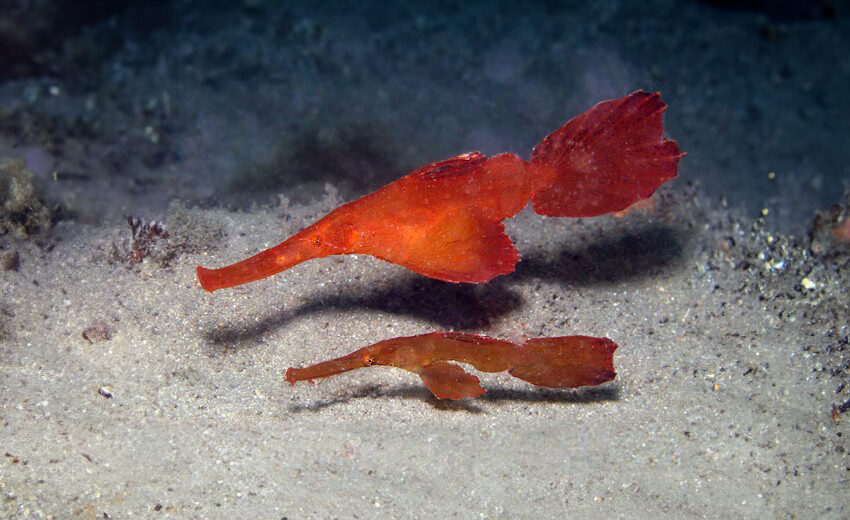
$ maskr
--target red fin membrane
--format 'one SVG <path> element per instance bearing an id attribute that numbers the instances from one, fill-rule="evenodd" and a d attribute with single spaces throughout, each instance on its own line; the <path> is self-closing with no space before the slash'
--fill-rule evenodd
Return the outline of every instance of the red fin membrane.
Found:
<path id="1" fill-rule="evenodd" d="M 460 215 L 438 229 L 429 237 L 430 242 L 423 244 L 421 254 L 411 255 L 408 259 L 400 260 L 379 254 L 377 256 L 399 264 L 413 271 L 435 279 L 451 282 L 483 283 L 497 276 L 513 272 L 520 257 L 512 242 L 505 232 L 503 224 L 485 219 L 478 215 Z"/>
<path id="2" fill-rule="evenodd" d="M 418 374 L 428 389 L 439 399 L 460 399 L 470 397 L 477 397 L 485 393 L 484 388 L 480 386 L 480 382 L 477 377 L 467 373 L 460 366 L 443 361 L 437 361 L 421 369 Z"/>
<path id="3" fill-rule="evenodd" d="M 622 210 L 639 200 L 649 197 L 661 184 L 677 176 L 677 163 L 682 154 L 674 141 L 665 139 L 663 135 L 662 117 L 666 106 L 658 95 L 639 90 L 619 99 L 602 102 L 571 120 L 541 141 L 533 150 L 531 163 L 554 177 L 554 184 L 539 191 L 532 200 L 534 210 L 541 215 L 573 217 L 589 217 Z"/>
<path id="4" fill-rule="evenodd" d="M 616 375 L 613 364 L 613 354 L 618 345 L 609 339 L 583 336 L 568 336 L 564 337 L 531 339 L 522 346 L 523 360 L 508 371 L 511 375 L 535 385 L 558 388 L 568 388 L 597 385 L 612 380 Z"/>
<path id="5" fill-rule="evenodd" d="M 434 162 L 419 168 L 408 174 L 407 177 L 417 179 L 421 181 L 428 181 L 440 178 L 465 176 L 473 172 L 487 161 L 487 157 L 479 151 L 472 151 L 452 158 Z"/>

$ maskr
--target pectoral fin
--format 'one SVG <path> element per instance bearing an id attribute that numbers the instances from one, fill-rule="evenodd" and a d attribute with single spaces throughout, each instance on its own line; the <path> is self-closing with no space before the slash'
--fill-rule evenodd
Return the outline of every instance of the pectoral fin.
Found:
<path id="1" fill-rule="evenodd" d="M 484 283 L 499 275 L 511 273 L 520 257 L 512 242 L 505 232 L 502 222 L 490 220 L 472 208 L 458 207 L 419 227 L 388 224 L 382 234 L 393 237 L 361 248 L 357 252 L 365 253 L 403 266 L 415 272 L 433 278 L 451 282 Z"/>
<path id="2" fill-rule="evenodd" d="M 480 385 L 477 377 L 467 373 L 460 366 L 443 361 L 437 361 L 419 370 L 418 374 L 428 389 L 439 399 L 451 399 L 455 400 L 470 397 L 477 397 L 484 394 L 485 390 Z"/>

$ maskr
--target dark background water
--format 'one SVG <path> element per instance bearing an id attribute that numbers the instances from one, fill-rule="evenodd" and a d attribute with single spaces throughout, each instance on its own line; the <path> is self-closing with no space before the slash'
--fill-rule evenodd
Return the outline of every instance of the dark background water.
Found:
<path id="1" fill-rule="evenodd" d="M 488 153 L 512 151 L 524 156 L 541 137 L 592 104 L 640 88 L 660 91 L 667 104 L 666 131 L 688 154 L 681 163 L 679 183 L 697 182 L 706 195 L 754 216 L 767 207 L 771 226 L 798 233 L 807 227 L 814 211 L 842 201 L 850 176 L 850 7 L 846 2 L 771 0 L 599 2 L 427 2 L 388 5 L 383 2 L 295 4 L 259 0 L 223 1 L 76 2 L 5 0 L 0 11 L 0 157 L 23 157 L 61 217 L 85 222 L 118 221 L 125 214 L 160 218 L 170 200 L 243 207 L 277 200 L 277 195 L 308 202 L 332 183 L 346 200 L 374 189 L 420 165 L 475 149 Z"/>

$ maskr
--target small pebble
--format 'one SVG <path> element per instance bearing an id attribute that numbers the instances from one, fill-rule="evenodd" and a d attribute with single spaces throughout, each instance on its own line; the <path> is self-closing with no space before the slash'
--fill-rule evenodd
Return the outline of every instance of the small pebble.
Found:
<path id="1" fill-rule="evenodd" d="M 16 251 L 4 251 L 0 257 L 0 268 L 5 271 L 18 271 L 20 267 L 20 254 Z"/>
<path id="2" fill-rule="evenodd" d="M 82 337 L 90 343 L 95 343 L 110 340 L 113 332 L 110 326 L 104 322 L 98 321 L 93 323 L 82 331 Z"/>

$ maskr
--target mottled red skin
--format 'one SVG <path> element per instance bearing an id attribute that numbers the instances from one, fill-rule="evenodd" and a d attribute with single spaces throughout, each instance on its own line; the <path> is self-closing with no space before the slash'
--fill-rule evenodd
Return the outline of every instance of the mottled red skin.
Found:
<path id="1" fill-rule="evenodd" d="M 477 377 L 467 373 L 458 365 L 448 362 L 456 361 L 468 364 L 483 372 L 496 372 L 507 371 L 512 375 L 535 385 L 556 388 L 569 388 L 598 385 L 614 379 L 613 354 L 618 345 L 609 339 L 583 336 L 572 336 L 532 339 L 520 345 L 506 341 L 471 334 L 437 332 L 422 335 L 389 339 L 358 350 L 345 356 L 303 368 L 288 368 L 284 378 L 293 385 L 298 381 L 318 379 L 365 367 L 377 365 L 398 367 L 417 374 L 432 393 L 439 399 L 457 399 L 480 396 L 485 393 Z"/>
<path id="2" fill-rule="evenodd" d="M 280 244 L 233 265 L 215 270 L 197 266 L 197 276 L 203 288 L 212 291 L 253 281 L 281 272 L 306 260 L 340 254 L 368 254 L 402 266 L 429 277 L 452 282 L 482 283 L 513 270 L 520 257 L 501 222 L 517 213 L 531 201 L 535 212 L 551 216 L 589 217 L 622 210 L 651 195 L 660 185 L 676 176 L 680 152 L 675 142 L 663 137 L 662 116 L 665 106 L 658 95 L 639 90 L 619 99 L 602 102 L 568 122 L 536 145 L 529 162 L 513 154 L 501 154 L 488 158 L 477 151 L 424 166 L 374 192 L 341 207 Z"/>

